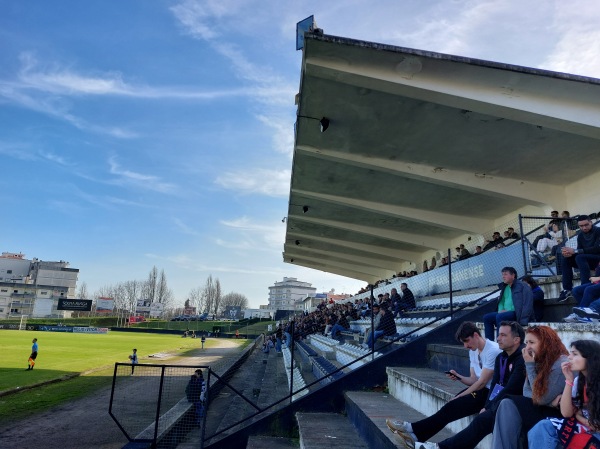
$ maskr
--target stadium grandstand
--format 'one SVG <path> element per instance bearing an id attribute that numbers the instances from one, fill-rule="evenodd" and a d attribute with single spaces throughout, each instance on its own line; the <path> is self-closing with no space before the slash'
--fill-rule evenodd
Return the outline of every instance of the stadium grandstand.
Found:
<path id="1" fill-rule="evenodd" d="M 312 312 L 286 318 L 274 332 L 255 341 L 254 370 L 243 368 L 227 382 L 219 375 L 209 387 L 209 402 L 203 431 L 195 437 L 205 447 L 284 448 L 299 443 L 306 448 L 329 447 L 333 438 L 337 447 L 372 448 L 404 448 L 400 439 L 386 428 L 385 417 L 400 417 L 413 421 L 434 413 L 459 391 L 442 373 L 450 369 L 468 374 L 468 352 L 453 338 L 462 321 L 477 322 L 483 334 L 483 316 L 496 310 L 503 267 L 515 267 L 519 278 L 530 274 L 539 285 L 546 298 L 529 322 L 551 326 L 567 346 L 578 338 L 598 339 L 598 321 L 563 322 L 578 301 L 562 293 L 565 268 L 560 248 L 578 249 L 580 217 L 596 225 L 599 203 L 595 183 L 600 166 L 600 80 L 327 35 L 315 28 L 302 34 L 303 63 L 297 103 L 297 119 L 286 237 L 283 255 L 285 262 L 363 280 L 366 287 L 351 298 L 329 304 L 325 301 Z M 449 425 L 438 437 L 445 438 L 467 427 L 472 417 Z M 378 319 L 387 321 L 394 327 L 372 337 Z M 489 436 L 476 447 L 491 448 Z M 575 271 L 575 286 L 581 276 Z"/>

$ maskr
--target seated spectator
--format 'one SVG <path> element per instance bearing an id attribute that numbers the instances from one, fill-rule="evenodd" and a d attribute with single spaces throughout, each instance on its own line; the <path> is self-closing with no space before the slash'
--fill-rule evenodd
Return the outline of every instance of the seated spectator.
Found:
<path id="1" fill-rule="evenodd" d="M 596 302 L 600 297 L 600 264 L 596 267 L 595 276 L 590 277 L 590 283 L 580 285 L 574 288 L 572 292 L 573 297 L 577 300 L 579 306 L 573 307 L 573 313 L 563 319 L 566 322 L 593 322 L 599 318 L 600 302 Z"/>
<path id="2" fill-rule="evenodd" d="M 379 322 L 375 328 L 375 330 L 370 332 L 366 342 L 362 344 L 363 347 L 369 349 L 374 350 L 374 344 L 377 339 L 382 336 L 394 336 L 397 332 L 395 323 L 392 314 L 388 309 L 388 305 L 384 302 L 379 309 L 379 314 L 380 318 Z M 375 312 L 376 308 L 374 305 L 373 311 Z"/>
<path id="3" fill-rule="evenodd" d="M 431 270 L 435 268 L 437 263 L 435 257 L 432 257 L 429 269 Z"/>
<path id="4" fill-rule="evenodd" d="M 547 326 L 530 326 L 526 332 L 526 347 L 523 353 L 527 374 L 522 396 L 509 396 L 500 402 L 495 418 L 493 433 L 492 448 L 517 449 L 522 435 L 527 433 L 537 422 L 548 417 L 560 417 L 560 411 L 557 407 L 560 403 L 561 394 L 564 394 L 565 384 L 565 376 L 561 368 L 564 362 L 568 362 L 568 352 L 557 333 L 551 328 Z"/>
<path id="5" fill-rule="evenodd" d="M 500 290 L 500 294 L 497 300 L 497 312 L 488 313 L 483 317 L 485 333 L 485 337 L 490 340 L 495 340 L 495 335 L 494 328 L 498 329 L 500 322 L 505 321 L 516 321 L 523 326 L 527 326 L 529 322 L 535 319 L 533 311 L 533 297 L 531 289 L 527 284 L 517 279 L 517 273 L 514 267 L 504 267 L 502 270 L 502 278 L 503 282 L 498 284 Z"/>
<path id="6" fill-rule="evenodd" d="M 578 225 L 581 231 L 577 236 L 577 249 L 567 246 L 561 247 L 561 257 L 560 264 L 562 271 L 562 290 L 557 301 L 562 302 L 566 301 L 572 296 L 573 280 L 573 269 L 578 267 L 580 272 L 581 284 L 586 284 L 590 282 L 590 270 L 596 267 L 600 261 L 600 228 L 592 226 L 590 218 L 586 215 L 581 215 L 578 219 Z"/>
<path id="7" fill-rule="evenodd" d="M 474 255 L 479 255 L 483 253 L 482 247 L 479 245 L 477 245 L 475 249 L 475 251 Z"/>
<path id="8" fill-rule="evenodd" d="M 533 307 L 535 319 L 536 322 L 539 322 L 543 320 L 545 294 L 541 288 L 532 276 L 528 275 L 522 278 L 522 281 L 528 284 L 532 290 L 533 300 Z"/>
<path id="9" fill-rule="evenodd" d="M 336 338 L 338 333 L 342 331 L 347 330 L 351 327 L 350 326 L 344 314 L 340 311 L 338 311 L 337 314 L 337 320 L 336 322 L 331 329 L 331 338 Z"/>
<path id="10" fill-rule="evenodd" d="M 486 240 L 487 244 L 483 247 L 483 251 L 486 251 L 493 248 L 497 246 L 498 244 L 503 242 L 503 239 L 498 231 L 494 232 L 491 240 Z"/>
<path id="11" fill-rule="evenodd" d="M 517 233 L 515 231 L 513 227 L 508 227 L 507 231 L 508 235 L 507 238 L 510 239 L 520 240 L 520 235 Z"/>
<path id="12" fill-rule="evenodd" d="M 425 272 L 429 271 L 428 264 L 427 265 L 427 260 L 424 260 L 423 263 L 423 272 Z"/>
<path id="13" fill-rule="evenodd" d="M 402 299 L 400 310 L 402 312 L 412 309 L 416 307 L 416 303 L 414 295 L 412 291 L 408 287 L 407 283 L 401 283 Z"/>
<path id="14" fill-rule="evenodd" d="M 562 243 L 562 234 L 558 225 L 559 224 L 553 223 L 547 233 L 547 237 L 543 237 L 539 239 L 536 248 L 539 253 L 546 253 L 552 250 L 553 247 Z"/>
<path id="15" fill-rule="evenodd" d="M 481 439 L 492 431 L 495 411 L 500 401 L 509 394 L 521 394 L 525 377 L 525 367 L 521 350 L 525 332 L 516 322 L 503 322 L 497 344 L 483 338 L 473 322 L 465 322 L 457 329 L 456 338 L 469 350 L 470 368 L 470 376 L 463 376 L 451 369 L 447 375 L 450 379 L 459 381 L 468 387 L 448 402 L 434 415 L 414 423 L 386 419 L 387 426 L 402 439 L 406 447 L 473 449 Z M 434 443 L 414 443 L 418 441 L 427 441 L 445 427 L 449 423 L 471 415 L 476 415 L 469 427 L 453 437 L 443 441 L 438 445 Z"/>
<path id="16" fill-rule="evenodd" d="M 572 343 L 570 356 L 568 356 L 569 362 L 562 365 L 562 369 L 565 376 L 565 387 L 560 399 L 559 407 L 563 417 L 568 418 L 575 418 L 576 426 L 568 425 L 565 419 L 560 429 L 555 428 L 555 423 L 547 419 L 539 421 L 528 433 L 529 449 L 541 449 L 563 447 L 571 448 L 580 447 L 593 447 L 589 440 L 594 439 L 595 447 L 599 446 L 600 412 L 596 400 L 600 395 L 600 384 L 596 382 L 596 376 L 600 369 L 600 344 L 592 340 L 579 340 Z M 566 444 L 561 444 L 561 440 L 570 441 Z M 574 432 L 569 432 L 566 427 L 572 428 Z M 563 434 L 561 430 L 569 435 Z M 576 429 L 580 433 L 575 433 Z"/>
<path id="17" fill-rule="evenodd" d="M 470 257 L 471 257 L 471 253 L 466 249 L 464 244 L 460 244 L 458 250 L 459 248 L 459 255 L 458 260 L 464 260 Z"/>

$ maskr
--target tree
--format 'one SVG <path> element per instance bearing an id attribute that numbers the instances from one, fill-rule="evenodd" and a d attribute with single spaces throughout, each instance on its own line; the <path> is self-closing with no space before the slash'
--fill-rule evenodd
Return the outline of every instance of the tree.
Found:
<path id="1" fill-rule="evenodd" d="M 89 299 L 89 295 L 86 282 L 82 282 L 79 287 L 77 294 L 76 292 L 76 297 L 79 299 Z"/>
<path id="2" fill-rule="evenodd" d="M 195 307 L 198 313 L 204 312 L 205 308 L 205 304 L 206 300 L 203 289 L 199 287 L 192 289 L 188 295 L 188 299 L 191 305 Z"/>
<path id="3" fill-rule="evenodd" d="M 156 266 L 153 266 L 148 276 L 144 290 L 143 295 L 146 299 L 150 300 L 150 303 L 155 302 L 156 298 L 157 290 L 158 274 L 158 270 Z"/>
<path id="4" fill-rule="evenodd" d="M 133 313 L 135 313 L 137 305 L 137 301 L 141 292 L 141 282 L 133 280 L 135 281 L 127 281 L 120 284 L 123 291 L 124 300 L 125 308 Z"/>
<path id="5" fill-rule="evenodd" d="M 214 285 L 215 285 L 214 290 L 214 315 L 218 315 L 220 305 L 222 298 L 221 287 L 220 282 L 218 278 L 216 278 Z"/>
<path id="6" fill-rule="evenodd" d="M 206 311 L 210 313 L 217 313 L 213 312 L 214 308 L 214 301 L 215 289 L 212 277 L 212 275 L 209 275 L 206 282 L 203 293 L 204 295 L 206 307 Z"/>
<path id="7" fill-rule="evenodd" d="M 222 297 L 220 304 L 220 314 L 223 315 L 225 311 L 228 306 L 239 307 L 243 310 L 248 308 L 248 299 L 245 295 L 238 293 L 234 292 L 230 292 Z"/>

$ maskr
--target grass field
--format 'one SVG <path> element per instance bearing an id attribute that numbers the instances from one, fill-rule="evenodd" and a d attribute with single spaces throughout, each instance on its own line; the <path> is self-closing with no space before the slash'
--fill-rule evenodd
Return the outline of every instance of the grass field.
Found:
<path id="1" fill-rule="evenodd" d="M 127 362 L 133 348 L 138 348 L 139 363 L 147 362 L 146 357 L 152 353 L 182 351 L 200 347 L 200 339 L 183 339 L 175 335 L 110 332 L 106 334 L 78 334 L 70 333 L 0 330 L 0 343 L 2 350 L 2 364 L 0 368 L 0 392 L 18 387 L 22 387 L 76 373 L 113 366 L 115 362 Z M 26 371 L 33 338 L 38 338 L 39 351 L 34 371 Z M 212 340 L 208 338 L 205 347 L 210 347 Z"/>
<path id="2" fill-rule="evenodd" d="M 128 362 L 128 356 L 134 347 L 138 349 L 139 363 L 152 363 L 152 359 L 147 359 L 148 355 L 160 352 L 168 352 L 176 357 L 185 355 L 191 350 L 200 348 L 201 343 L 199 339 L 183 339 L 176 335 L 112 332 L 105 334 L 83 334 L 5 330 L 0 330 L 0 346 L 2 350 L 2 364 L 0 368 L 0 392 L 25 387 L 24 391 L 0 397 L 0 413 L 2 424 L 7 425 L 59 405 L 93 393 L 99 389 L 111 385 L 115 362 Z M 33 338 L 38 338 L 39 352 L 34 371 L 26 370 Z M 61 382 L 49 384 L 29 389 L 25 388 L 39 383 L 83 372 L 89 373 Z M 218 340 L 207 338 L 204 348 L 209 348 L 217 344 Z M 158 359 L 157 363 L 171 363 L 177 360 L 172 358 L 167 361 Z M 248 340 L 237 340 L 241 346 L 247 344 Z"/>

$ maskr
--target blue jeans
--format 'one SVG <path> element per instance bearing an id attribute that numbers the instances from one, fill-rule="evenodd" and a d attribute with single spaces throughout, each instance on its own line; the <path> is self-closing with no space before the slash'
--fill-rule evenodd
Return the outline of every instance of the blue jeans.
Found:
<path id="1" fill-rule="evenodd" d="M 276 344 L 275 346 L 276 352 L 281 352 L 282 348 L 282 342 L 280 338 L 276 338 Z"/>
<path id="2" fill-rule="evenodd" d="M 544 419 L 536 424 L 528 433 L 528 443 L 529 449 L 555 449 L 559 447 L 559 441 L 556 428 L 550 420 Z"/>
<path id="3" fill-rule="evenodd" d="M 331 330 L 331 338 L 335 338 L 338 332 L 345 330 L 346 330 L 344 327 L 337 323 L 335 324 L 334 324 Z"/>
<path id="4" fill-rule="evenodd" d="M 585 284 L 590 283 L 591 269 L 596 267 L 600 261 L 600 255 L 596 254 L 579 254 L 569 257 L 562 257 L 561 267 L 562 265 L 562 285 L 564 290 L 572 290 L 573 286 L 573 269 L 578 268 L 580 272 L 581 284 Z"/>
<path id="5" fill-rule="evenodd" d="M 288 348 L 291 348 L 291 340 L 292 342 L 291 334 L 287 332 L 284 332 L 286 339 L 286 344 Z"/>
<path id="6" fill-rule="evenodd" d="M 485 338 L 495 342 L 496 338 L 496 335 L 502 321 L 516 321 L 516 313 L 513 311 L 509 311 L 505 312 L 495 312 L 486 314 L 483 318 L 484 324 L 484 328 Z M 496 331 L 497 332 L 493 331 L 495 326 Z"/>
<path id="7" fill-rule="evenodd" d="M 576 287 L 572 290 L 572 294 L 578 302 L 578 307 L 589 307 L 596 299 L 600 298 L 600 284 L 595 284 L 587 283 Z"/>
<path id="8" fill-rule="evenodd" d="M 377 330 L 373 332 L 370 332 L 366 343 L 369 348 L 373 350 L 373 345 L 376 340 L 383 335 L 384 335 L 384 331 L 382 330 Z"/>

